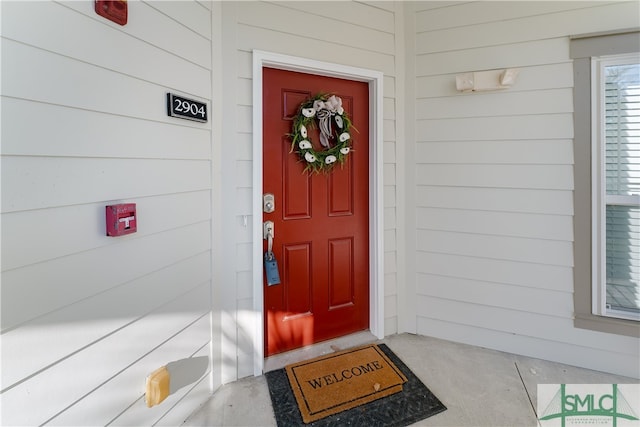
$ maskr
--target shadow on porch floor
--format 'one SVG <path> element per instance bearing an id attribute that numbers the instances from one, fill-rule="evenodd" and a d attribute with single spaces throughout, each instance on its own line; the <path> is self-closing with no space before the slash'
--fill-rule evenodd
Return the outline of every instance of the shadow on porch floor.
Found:
<path id="1" fill-rule="evenodd" d="M 401 359 L 447 407 L 446 411 L 414 424 L 420 426 L 536 426 L 537 384 L 611 384 L 638 383 L 638 380 L 512 354 L 416 335 L 402 334 L 387 337 L 379 342 L 387 344 Z M 183 426 L 276 426 L 265 376 L 247 378 L 222 386 L 209 401 L 187 419 Z M 376 341 L 374 337 L 366 332 L 269 359 L 265 363 L 266 370 L 273 370 L 295 361 L 302 360 L 333 351 L 330 346 L 341 349 Z"/>

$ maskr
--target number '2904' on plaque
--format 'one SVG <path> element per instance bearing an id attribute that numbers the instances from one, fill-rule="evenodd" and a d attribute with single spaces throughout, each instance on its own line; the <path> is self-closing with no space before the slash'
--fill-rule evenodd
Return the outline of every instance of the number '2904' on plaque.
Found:
<path id="1" fill-rule="evenodd" d="M 167 93 L 167 114 L 172 117 L 181 118 L 201 122 L 207 122 L 207 105 L 204 103 L 182 97 L 171 93 Z"/>

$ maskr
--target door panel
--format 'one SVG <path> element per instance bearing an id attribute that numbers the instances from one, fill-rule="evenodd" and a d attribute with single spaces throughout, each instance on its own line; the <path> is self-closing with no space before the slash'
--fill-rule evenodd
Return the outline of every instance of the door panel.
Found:
<path id="1" fill-rule="evenodd" d="M 334 239 L 329 242 L 329 310 L 333 310 L 354 304 L 354 287 L 353 289 L 354 280 L 352 271 L 353 259 L 353 240 L 349 238 L 344 239 Z"/>
<path id="2" fill-rule="evenodd" d="M 311 258 L 310 243 L 303 244 L 283 245 L 284 253 L 284 264 L 285 272 L 283 284 L 284 292 L 284 301 L 286 304 L 286 312 L 291 313 L 312 313 L 312 292 L 311 279 L 312 275 L 310 270 L 311 262 Z"/>
<path id="3" fill-rule="evenodd" d="M 263 214 L 263 221 L 273 220 L 275 233 L 273 248 L 280 270 L 281 284 L 270 286 L 264 285 L 265 329 L 265 354 L 270 355 L 369 328 L 369 104 L 367 83 L 273 69 L 263 68 L 263 192 L 275 194 L 275 212 Z M 344 165 L 336 165 L 329 174 L 310 175 L 304 171 L 304 165 L 292 150 L 288 135 L 300 104 L 316 93 L 332 93 L 342 98 L 344 108 L 352 121 L 352 149 Z M 310 136 L 316 150 L 320 150 L 318 130 L 311 130 Z"/>
<path id="4" fill-rule="evenodd" d="M 351 164 L 353 157 L 347 157 L 346 167 L 342 169 L 334 168 L 333 174 L 329 176 L 329 216 L 353 215 L 354 180 L 352 179 L 353 168 Z"/>
<path id="5" fill-rule="evenodd" d="M 311 177 L 302 175 L 300 171 L 300 164 L 296 156 L 291 153 L 287 150 L 282 150 L 284 170 L 283 172 L 284 178 L 282 183 L 283 189 L 282 201 L 284 202 L 284 209 L 283 216 L 285 220 L 304 219 L 311 218 L 311 207 L 312 203 L 311 184 Z M 282 139 L 282 146 L 287 147 L 290 142 L 286 139 Z"/>

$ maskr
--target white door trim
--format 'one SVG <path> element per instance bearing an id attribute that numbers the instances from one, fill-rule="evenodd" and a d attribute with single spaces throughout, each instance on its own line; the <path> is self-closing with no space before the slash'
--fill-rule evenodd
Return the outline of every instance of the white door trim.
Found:
<path id="1" fill-rule="evenodd" d="M 383 78 L 382 72 L 263 51 L 253 50 L 253 177 L 252 184 L 253 222 L 252 268 L 253 274 L 253 310 L 255 329 L 251 331 L 254 354 L 254 376 L 262 375 L 264 364 L 264 343 L 263 270 L 262 197 L 263 182 L 262 149 L 262 97 L 263 89 L 262 68 L 268 67 L 367 82 L 369 86 L 371 155 L 370 160 L 370 311 L 370 332 L 381 340 L 384 336 L 384 298 L 383 189 Z"/>

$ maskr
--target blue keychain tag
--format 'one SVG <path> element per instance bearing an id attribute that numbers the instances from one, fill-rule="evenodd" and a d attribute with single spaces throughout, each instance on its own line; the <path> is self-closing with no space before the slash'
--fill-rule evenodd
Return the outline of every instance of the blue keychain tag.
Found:
<path id="1" fill-rule="evenodd" d="M 280 284 L 280 280 L 277 262 L 273 253 L 274 252 L 266 252 L 264 258 L 265 270 L 266 274 L 267 284 L 269 286 Z"/>

